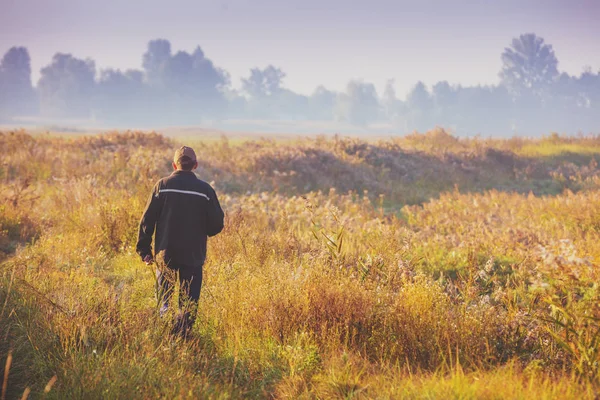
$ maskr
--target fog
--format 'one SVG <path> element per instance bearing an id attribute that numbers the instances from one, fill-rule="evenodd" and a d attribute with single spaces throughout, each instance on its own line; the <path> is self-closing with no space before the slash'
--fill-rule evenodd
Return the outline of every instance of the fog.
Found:
<path id="1" fill-rule="evenodd" d="M 400 94 L 395 91 L 393 78 L 389 80 L 383 93 L 378 93 L 373 83 L 360 80 L 351 80 L 343 91 L 328 90 L 326 81 L 307 96 L 285 88 L 286 72 L 275 65 L 257 66 L 249 70 L 239 85 L 233 85 L 229 73 L 206 55 L 200 46 L 191 52 L 175 50 L 167 39 L 149 40 L 145 53 L 141 54 L 142 70 L 97 69 L 95 60 L 78 58 L 73 54 L 58 53 L 41 69 L 39 80 L 33 84 L 30 54 L 25 47 L 13 47 L 6 52 L 0 64 L 0 124 L 21 126 L 51 124 L 79 125 L 112 128 L 190 126 L 245 130 L 283 123 L 291 130 L 307 131 L 319 121 L 318 130 L 344 133 L 344 130 L 398 134 L 426 130 L 440 126 L 460 136 L 481 134 L 488 136 L 536 136 L 553 132 L 565 134 L 584 133 L 600 134 L 600 71 L 587 70 L 576 76 L 561 72 L 559 61 L 551 45 L 531 32 L 507 40 L 507 47 L 498 56 L 501 61 L 498 84 L 487 86 L 461 86 L 442 81 L 430 86 L 416 81 L 408 93 Z M 477 54 L 473 54 L 472 64 L 477 64 Z M 442 59 L 438 68 L 444 68 Z"/>

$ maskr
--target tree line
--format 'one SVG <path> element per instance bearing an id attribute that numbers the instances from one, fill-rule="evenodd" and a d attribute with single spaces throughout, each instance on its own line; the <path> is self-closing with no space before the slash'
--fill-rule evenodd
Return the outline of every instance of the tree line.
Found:
<path id="1" fill-rule="evenodd" d="M 350 81 L 344 91 L 336 92 L 319 85 L 309 97 L 284 88 L 285 72 L 274 66 L 250 69 L 239 90 L 233 89 L 229 73 L 214 64 L 198 46 L 192 53 L 181 51 L 174 52 L 169 41 L 162 39 L 150 41 L 143 56 L 141 70 L 97 69 L 93 60 L 77 58 L 70 54 L 57 53 L 48 65 L 42 68 L 37 85 L 32 85 L 30 55 L 25 47 L 14 47 L 8 50 L 0 63 L 0 122 L 9 122 L 18 117 L 28 116 L 61 119 L 93 120 L 108 124 L 127 125 L 134 124 L 191 125 L 228 119 L 260 120 L 339 121 L 365 127 L 375 123 L 385 123 L 397 132 L 422 131 L 437 126 L 451 128 L 459 134 L 535 134 L 543 132 L 598 132 L 600 127 L 600 73 L 587 68 L 577 77 L 558 70 L 558 60 L 551 45 L 535 34 L 530 33 L 514 38 L 501 55 L 502 64 L 497 85 L 479 86 L 450 85 L 446 80 L 429 87 L 418 81 L 403 100 L 396 95 L 393 79 L 387 82 L 384 92 L 379 94 L 372 83 L 356 80 Z"/>

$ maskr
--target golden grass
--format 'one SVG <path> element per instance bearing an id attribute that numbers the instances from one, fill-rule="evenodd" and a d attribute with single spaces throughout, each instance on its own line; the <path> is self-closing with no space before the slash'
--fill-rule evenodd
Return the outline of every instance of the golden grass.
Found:
<path id="1" fill-rule="evenodd" d="M 600 318 L 597 259 L 600 255 L 600 191 L 597 166 L 588 154 L 553 151 L 563 158 L 547 157 L 547 143 L 567 149 L 596 146 L 596 138 L 521 140 L 459 140 L 440 130 L 376 143 L 338 137 L 303 138 L 290 143 L 264 139 L 232 145 L 226 138 L 196 144 L 202 179 L 213 182 L 227 215 L 225 231 L 210 241 L 197 325 L 189 342 L 170 338 L 168 325 L 157 317 L 153 295 L 154 273 L 134 252 L 138 222 L 150 188 L 157 179 L 168 174 L 169 159 L 178 142 L 158 135 L 131 132 L 69 138 L 13 132 L 0 133 L 3 152 L 0 170 L 0 248 L 3 261 L 0 271 L 0 357 L 13 356 L 6 389 L 9 397 L 32 395 L 60 398 L 425 398 L 595 398 L 598 389 Z"/>

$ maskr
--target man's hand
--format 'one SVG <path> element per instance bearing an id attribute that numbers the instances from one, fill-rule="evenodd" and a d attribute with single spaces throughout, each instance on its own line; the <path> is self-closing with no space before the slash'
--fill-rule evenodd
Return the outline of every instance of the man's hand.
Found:
<path id="1" fill-rule="evenodd" d="M 143 259 L 144 262 L 148 265 L 152 264 L 153 263 L 153 259 L 151 255 L 146 255 Z"/>

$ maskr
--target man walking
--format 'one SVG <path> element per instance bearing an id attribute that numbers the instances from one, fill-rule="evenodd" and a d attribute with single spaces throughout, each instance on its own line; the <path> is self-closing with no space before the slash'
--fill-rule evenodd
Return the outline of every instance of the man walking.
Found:
<path id="1" fill-rule="evenodd" d="M 172 165 L 174 170 L 173 174 L 158 181 L 154 187 L 141 220 L 136 251 L 148 265 L 156 261 L 157 287 L 157 295 L 161 305 L 160 314 L 165 315 L 173 294 L 175 283 L 179 282 L 179 310 L 174 329 L 174 333 L 186 336 L 194 324 L 202 281 L 202 268 L 206 258 L 207 236 L 213 236 L 221 232 L 223 228 L 224 215 L 214 189 L 207 183 L 197 178 L 193 171 L 198 165 L 195 152 L 191 147 L 183 146 L 176 151 Z M 152 251 L 152 238 L 155 234 L 154 247 L 154 257 Z"/>

